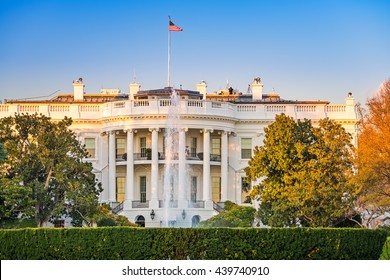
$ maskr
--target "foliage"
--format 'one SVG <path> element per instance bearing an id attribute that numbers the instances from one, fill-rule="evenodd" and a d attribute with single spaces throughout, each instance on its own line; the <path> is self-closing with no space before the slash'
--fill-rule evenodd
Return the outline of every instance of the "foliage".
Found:
<path id="1" fill-rule="evenodd" d="M 19 219 L 15 218 L 13 219 L 2 219 L 2 221 L 0 223 L 0 228 L 6 228 L 10 229 L 11 228 L 32 228 L 37 227 L 37 225 L 35 219 Z"/>
<path id="2" fill-rule="evenodd" d="M 87 156 L 86 150 L 81 146 L 74 133 L 67 128 L 72 124 L 72 120 L 66 117 L 58 122 L 54 122 L 48 117 L 41 115 L 17 114 L 13 117 L 0 118 L 0 140 L 4 145 L 7 156 L 0 164 L 0 208 L 1 218 L 30 217 L 35 217 L 38 226 L 43 226 L 48 222 L 64 216 L 79 217 L 88 223 L 88 217 L 92 216 L 97 210 L 98 204 L 98 196 L 101 191 L 100 185 L 95 181 L 95 176 L 92 172 L 92 165 L 81 160 Z"/>
<path id="3" fill-rule="evenodd" d="M 272 226 L 291 226 L 332 227 L 350 207 L 351 203 L 358 193 L 359 189 L 351 181 L 353 174 L 353 146 L 351 142 L 351 136 L 340 125 L 329 119 L 320 120 L 317 127 L 313 127 L 311 120 L 297 121 L 283 114 L 276 116 L 275 122 L 265 129 L 265 138 L 263 147 L 255 147 L 254 154 L 245 170 L 248 181 L 258 181 L 251 193 L 251 198 L 260 200 L 259 216 L 264 224 Z"/>
<path id="4" fill-rule="evenodd" d="M 0 162 L 4 159 L 6 158 L 6 154 L 4 148 L 4 144 L 0 142 Z"/>
<path id="5" fill-rule="evenodd" d="M 254 215 L 256 210 L 252 207 L 244 206 L 240 206 L 227 200 L 225 203 L 225 211 L 218 214 L 218 215 L 214 216 L 207 220 L 199 223 L 198 227 L 210 228 L 211 227 L 252 227 L 254 219 Z"/>
<path id="6" fill-rule="evenodd" d="M 72 228 L 58 229 L 52 228 L 34 229 L 0 230 L 0 259 L 56 259 L 60 260 L 91 259 L 103 259 L 143 260 L 154 259 L 160 260 L 169 259 L 209 259 L 213 260 L 264 259 L 288 260 L 321 259 L 327 260 L 336 259 L 358 259 L 362 260 L 379 258 L 387 236 L 386 232 L 379 230 L 355 229 L 324 229 L 302 228 L 197 228 L 193 229 L 177 228 L 141 228 L 119 227 L 108 227 L 104 228 Z"/>
<path id="7" fill-rule="evenodd" d="M 151 159 L 152 153 L 152 149 L 150 148 L 146 148 L 145 153 L 145 154 L 147 158 L 147 159 Z"/>
<path id="8" fill-rule="evenodd" d="M 117 225 L 115 221 L 111 218 L 104 218 L 102 219 L 97 222 L 97 226 L 100 227 L 115 226 Z"/>
<path id="9" fill-rule="evenodd" d="M 383 83 L 376 96 L 373 97 L 367 101 L 367 111 L 361 108 L 362 120 L 360 128 L 361 132 L 358 141 L 358 159 L 357 163 L 358 169 L 356 180 L 362 189 L 362 193 L 356 203 L 356 212 L 360 213 L 364 218 L 362 223 L 358 223 L 363 227 L 376 227 L 383 223 L 390 218 L 386 213 L 390 211 L 390 79 Z M 352 211 L 351 215 L 356 213 Z"/>
<path id="10" fill-rule="evenodd" d="M 379 259 L 384 260 L 390 260 L 390 236 L 388 236 L 386 241 L 383 247 L 382 253 Z"/>
<path id="11" fill-rule="evenodd" d="M 111 207 L 107 204 L 103 204 L 99 206 L 99 210 L 96 214 L 93 219 L 96 223 L 98 227 L 109 226 L 123 226 L 138 227 L 138 225 L 134 223 L 132 223 L 124 216 L 118 215 L 114 215 L 111 211 Z"/>
<path id="12" fill-rule="evenodd" d="M 19 183 L 23 180 L 21 176 L 15 176 L 11 178 L 5 178 L 0 176 L 0 221 L 8 220 L 12 220 L 20 218 L 33 217 L 34 215 L 34 209 L 33 207 L 34 201 L 32 197 L 33 195 L 33 190 L 30 188 L 26 188 L 23 184 Z"/>
<path id="13" fill-rule="evenodd" d="M 123 226 L 138 227 L 138 225 L 129 221 L 127 217 L 120 215 L 115 215 L 115 219 L 114 220 L 117 226 Z"/>
<path id="14" fill-rule="evenodd" d="M 388 231 L 387 232 L 390 237 L 390 225 L 386 224 L 381 224 L 378 228 L 382 230 Z"/>
<path id="15" fill-rule="evenodd" d="M 358 223 L 361 223 L 362 220 L 360 215 L 358 214 L 356 215 L 351 217 L 345 216 L 341 217 L 339 221 L 336 223 L 335 223 L 334 227 L 341 228 L 353 227 L 358 228 L 360 227 Z"/>

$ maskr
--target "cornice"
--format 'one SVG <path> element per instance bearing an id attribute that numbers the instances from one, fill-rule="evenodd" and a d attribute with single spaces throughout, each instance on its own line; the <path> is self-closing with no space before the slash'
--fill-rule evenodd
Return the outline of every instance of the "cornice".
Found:
<path id="1" fill-rule="evenodd" d="M 104 123 L 100 120 L 102 119 L 76 119 L 72 118 L 73 124 L 101 124 Z"/>
<path id="2" fill-rule="evenodd" d="M 122 116 L 106 117 L 94 119 L 78 119 L 72 118 L 74 124 L 104 124 L 111 123 L 119 121 L 136 120 L 166 120 L 168 115 L 132 115 L 134 116 L 126 115 L 120 115 Z M 220 116 L 204 115 L 181 115 L 179 119 L 186 120 L 195 120 L 218 121 L 227 122 L 237 124 L 271 124 L 276 120 L 272 119 L 241 119 L 225 117 Z M 357 124 L 359 121 L 359 119 L 331 119 L 340 124 Z M 311 123 L 318 123 L 320 119 L 311 119 Z M 55 121 L 59 121 L 61 120 L 52 119 Z"/>
<path id="3" fill-rule="evenodd" d="M 235 122 L 238 124 L 271 124 L 276 120 L 264 120 L 266 119 L 258 120 L 252 120 L 254 119 L 250 120 L 249 119 L 247 120 L 242 120 L 242 119 Z"/>
<path id="4" fill-rule="evenodd" d="M 107 117 L 101 119 L 102 123 L 107 123 L 119 121 L 130 120 L 146 120 L 150 119 L 151 120 L 162 120 L 167 119 L 167 115 L 143 115 L 129 116 L 121 115 L 123 116 Z M 197 115 L 193 114 L 195 115 L 180 115 L 180 119 L 185 120 L 196 119 L 201 120 L 205 120 L 224 121 L 231 122 L 233 123 L 238 121 L 238 119 L 218 116 L 206 115 Z"/>

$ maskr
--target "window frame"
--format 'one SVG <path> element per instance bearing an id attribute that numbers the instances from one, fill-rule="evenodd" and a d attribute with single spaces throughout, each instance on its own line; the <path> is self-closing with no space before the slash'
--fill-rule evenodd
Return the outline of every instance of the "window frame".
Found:
<path id="1" fill-rule="evenodd" d="M 116 158 L 118 158 L 122 159 L 123 156 L 126 152 L 126 138 L 116 138 L 115 141 L 115 150 Z M 123 147 L 120 147 L 121 146 Z"/>
<path id="2" fill-rule="evenodd" d="M 192 156 L 196 156 L 197 152 L 197 137 L 192 137 L 191 139 L 190 154 Z"/>
<path id="3" fill-rule="evenodd" d="M 146 176 L 142 176 L 138 177 L 140 178 L 139 188 L 140 192 L 140 201 L 141 203 L 145 203 L 147 202 L 146 195 L 147 197 L 146 182 Z"/>
<path id="4" fill-rule="evenodd" d="M 197 201 L 197 176 L 191 176 L 191 188 L 190 201 L 194 203 Z"/>
<path id="5" fill-rule="evenodd" d="M 212 155 L 221 156 L 221 138 L 217 138 L 213 137 L 215 138 L 211 138 L 211 153 Z"/>
<path id="6" fill-rule="evenodd" d="M 122 176 L 118 176 L 120 177 L 116 177 L 116 201 L 120 203 L 122 203 L 125 199 L 126 180 L 126 178 Z"/>
<path id="7" fill-rule="evenodd" d="M 140 140 L 139 139 L 140 145 L 140 149 L 141 157 L 145 157 L 147 156 L 146 154 L 147 144 L 146 137 L 141 137 L 139 138 Z"/>
<path id="8" fill-rule="evenodd" d="M 85 136 L 84 141 L 85 148 L 88 153 L 87 157 L 85 158 L 92 159 L 96 159 L 96 138 L 94 137 L 86 137 Z M 93 144 L 93 148 L 88 148 L 88 142 L 94 143 Z M 93 150 L 93 153 L 89 152 Z M 89 141 L 90 140 L 92 141 Z"/>
<path id="9" fill-rule="evenodd" d="M 216 203 L 221 201 L 221 177 L 219 176 L 212 176 L 211 179 L 212 197 L 212 201 L 214 201 Z M 218 186 L 215 186 L 215 184 L 218 184 Z M 218 197 L 216 197 L 216 192 L 217 194 Z M 217 198 L 217 200 L 213 200 L 216 198 Z M 217 191 L 217 192 L 214 191 L 218 190 Z M 218 180 L 215 180 L 216 179 Z"/>
<path id="10" fill-rule="evenodd" d="M 240 142 L 241 152 L 241 159 L 250 159 L 252 155 L 252 145 L 253 139 L 248 137 L 244 137 L 242 138 L 241 139 L 241 144 Z M 245 147 L 243 147 L 249 144 L 250 144 L 250 147 L 251 148 Z M 247 139 L 249 143 L 245 143 L 246 141 Z"/>

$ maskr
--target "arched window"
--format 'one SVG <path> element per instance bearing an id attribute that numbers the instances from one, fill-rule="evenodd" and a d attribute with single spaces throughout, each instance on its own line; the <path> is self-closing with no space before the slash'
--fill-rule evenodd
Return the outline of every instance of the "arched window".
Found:
<path id="1" fill-rule="evenodd" d="M 200 216 L 198 215 L 196 215 L 192 217 L 192 227 L 195 227 L 199 224 L 200 220 Z"/>
<path id="2" fill-rule="evenodd" d="M 140 215 L 141 216 L 137 216 L 135 220 L 135 223 L 141 227 L 145 227 L 145 220 L 144 216 Z"/>

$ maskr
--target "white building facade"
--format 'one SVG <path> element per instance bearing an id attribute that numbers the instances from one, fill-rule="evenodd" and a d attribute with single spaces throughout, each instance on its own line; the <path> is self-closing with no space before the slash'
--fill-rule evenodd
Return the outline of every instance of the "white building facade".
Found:
<path id="1" fill-rule="evenodd" d="M 103 191 L 100 196 L 100 202 L 110 204 L 113 208 L 113 212 L 127 217 L 131 221 L 147 227 L 173 226 L 182 227 L 190 227 L 217 214 L 225 201 L 229 200 L 240 205 L 251 205 L 248 191 L 250 187 L 245 182 L 245 168 L 255 146 L 262 145 L 264 138 L 264 128 L 273 122 L 277 114 L 283 113 L 296 119 L 311 119 L 314 124 L 324 118 L 330 118 L 341 124 L 352 136 L 355 146 L 358 120 L 354 99 L 350 93 L 346 98 L 346 103 L 337 105 L 324 101 L 284 101 L 276 94 L 263 94 L 261 81 L 257 78 L 253 82 L 250 94 L 241 94 L 231 89 L 212 94 L 206 94 L 207 86 L 204 82 L 197 85 L 197 91 L 175 90 L 180 99 L 175 106 L 170 98 L 173 89 L 167 88 L 159 90 L 141 91 L 139 84 L 129 84 L 130 94 L 121 94 L 119 90 L 105 89 L 98 94 L 85 94 L 82 78 L 73 83 L 74 94 L 60 94 L 51 100 L 29 101 L 7 100 L 4 104 L 0 104 L 0 118 L 20 113 L 39 113 L 50 117 L 55 121 L 69 116 L 74 120 L 71 128 L 89 152 L 90 157 L 84 160 L 91 162 L 98 180 L 102 183 Z M 170 112 L 173 106 L 177 108 L 176 112 L 179 122 L 176 128 L 176 152 L 167 154 L 167 132 Z M 178 170 L 172 178 L 167 179 L 166 167 L 169 162 Z M 168 200 L 167 195 L 166 181 L 176 182 L 171 184 L 171 192 Z"/>

